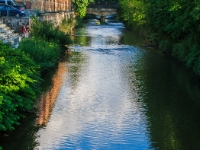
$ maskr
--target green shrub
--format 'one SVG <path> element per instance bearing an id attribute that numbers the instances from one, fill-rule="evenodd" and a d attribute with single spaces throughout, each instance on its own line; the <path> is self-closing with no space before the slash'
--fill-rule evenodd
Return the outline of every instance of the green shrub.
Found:
<path id="1" fill-rule="evenodd" d="M 39 88 L 38 88 L 41 80 L 39 72 L 39 66 L 26 54 L 22 51 L 18 49 L 19 50 L 14 50 L 10 47 L 9 46 L 2 43 L 0 43 L 0 99 L 0 130 L 10 130 L 14 129 L 14 125 L 15 125 L 19 124 L 18 120 L 23 116 L 23 112 L 31 111 L 36 98 L 36 96 L 39 92 Z"/>
<path id="2" fill-rule="evenodd" d="M 59 27 L 54 27 L 54 25 L 50 22 L 44 21 L 42 22 L 38 20 L 35 18 L 32 19 L 31 32 L 31 36 L 34 37 L 41 38 L 47 41 L 54 41 L 61 45 L 64 45 L 72 43 L 72 41 L 69 35 L 70 34 L 68 34 L 64 32 L 59 30 Z"/>
<path id="3" fill-rule="evenodd" d="M 42 72 L 49 69 L 53 67 L 58 63 L 61 52 L 61 48 L 59 46 L 56 42 L 47 42 L 43 39 L 29 38 L 31 39 L 25 39 L 20 43 L 19 48 L 25 52 L 25 53 L 29 54 L 31 58 L 35 61 L 35 63 L 39 64 L 41 68 L 41 72 Z"/>

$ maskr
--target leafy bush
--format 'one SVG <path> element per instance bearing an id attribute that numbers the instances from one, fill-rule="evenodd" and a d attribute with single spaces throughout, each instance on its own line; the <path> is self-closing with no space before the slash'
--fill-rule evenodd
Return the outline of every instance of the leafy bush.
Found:
<path id="1" fill-rule="evenodd" d="M 60 55 L 62 54 L 64 45 L 72 42 L 69 35 L 59 30 L 59 28 L 55 28 L 52 23 L 42 22 L 36 19 L 33 19 L 31 30 L 31 34 L 32 38 L 24 39 L 21 41 L 18 49 L 12 49 L 10 46 L 0 42 L 0 131 L 13 130 L 15 125 L 19 125 L 19 119 L 24 116 L 24 112 L 31 111 L 34 105 L 36 98 L 40 91 L 41 73 L 55 66 L 59 61 Z"/>
<path id="2" fill-rule="evenodd" d="M 36 63 L 41 66 L 41 72 L 42 72 L 49 69 L 53 67 L 58 63 L 60 54 L 61 54 L 61 49 L 57 43 L 55 42 L 47 42 L 43 39 L 29 38 L 31 39 L 25 39 L 20 43 L 19 48 L 23 50 L 26 53 L 30 55 L 30 56 L 34 61 Z"/>
<path id="3" fill-rule="evenodd" d="M 30 111 L 31 111 L 37 94 L 39 93 L 39 84 L 41 80 L 39 72 L 39 66 L 26 54 L 22 51 L 18 49 L 19 50 L 14 50 L 10 47 L 9 46 L 2 43 L 0 43 L 0 71 L 1 69 L 0 76 L 0 130 L 11 130 L 15 128 L 12 126 L 19 124 L 18 120 L 23 116 L 23 112 Z"/>
<path id="4" fill-rule="evenodd" d="M 31 29 L 32 33 L 31 31 L 31 36 L 34 37 L 41 38 L 49 42 L 50 41 L 54 41 L 61 45 L 61 46 L 72 43 L 72 41 L 69 35 L 70 34 L 68 34 L 64 32 L 59 30 L 59 27 L 54 27 L 52 23 L 45 21 L 42 22 L 35 18 L 33 18 L 32 21 Z"/>

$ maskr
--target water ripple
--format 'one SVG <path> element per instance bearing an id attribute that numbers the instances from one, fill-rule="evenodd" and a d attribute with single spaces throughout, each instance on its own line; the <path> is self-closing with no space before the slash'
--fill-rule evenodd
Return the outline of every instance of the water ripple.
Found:
<path id="1" fill-rule="evenodd" d="M 134 72 L 130 74 L 132 71 L 132 66 L 137 60 L 141 54 L 141 50 L 137 47 L 120 44 L 118 44 L 122 26 L 116 24 L 114 28 L 106 25 L 100 28 L 96 26 L 88 26 L 86 29 L 87 34 L 93 38 L 90 45 L 74 45 L 69 48 L 76 54 L 72 56 L 71 61 L 68 65 L 68 73 L 61 88 L 53 111 L 47 126 L 39 131 L 38 134 L 41 135 L 37 139 L 42 147 L 47 147 L 50 149 L 90 149 L 99 150 L 110 149 L 132 149 L 136 150 L 147 149 L 149 148 L 148 132 L 146 126 L 146 118 L 144 114 L 146 110 L 143 107 L 142 103 L 138 101 L 139 94 L 137 90 L 132 90 L 136 88 L 132 81 L 134 78 Z M 112 38 L 110 45 L 105 40 Z M 111 33 L 115 35 L 112 37 Z"/>

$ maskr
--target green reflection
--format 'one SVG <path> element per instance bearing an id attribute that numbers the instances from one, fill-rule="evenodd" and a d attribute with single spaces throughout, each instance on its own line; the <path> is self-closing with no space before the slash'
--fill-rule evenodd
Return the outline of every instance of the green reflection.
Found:
<path id="1" fill-rule="evenodd" d="M 138 59 L 138 63 L 134 64 L 133 71 L 137 79 L 133 81 L 137 88 L 139 93 L 139 101 L 142 102 L 146 109 L 146 113 L 149 129 L 151 142 L 153 148 L 163 150 L 183 150 L 200 149 L 200 145 L 199 141 L 200 137 L 200 124 L 199 120 L 200 108 L 200 94 L 198 84 L 193 82 L 196 80 L 190 70 L 186 70 L 184 66 L 180 63 L 172 58 L 166 56 L 160 53 L 153 51 L 145 51 L 145 53 Z"/>
<path id="2" fill-rule="evenodd" d="M 91 42 L 91 37 L 85 35 L 87 34 L 86 31 L 86 27 L 82 28 L 76 29 L 75 36 L 71 38 L 74 40 L 74 44 L 77 45 L 89 45 Z"/>
<path id="3" fill-rule="evenodd" d="M 35 123 L 36 115 L 30 114 L 29 117 L 26 118 L 21 120 L 21 125 L 23 126 L 17 126 L 15 130 L 11 132 L 1 133 L 0 136 L 0 145 L 2 146 L 3 150 L 26 150 L 30 149 L 30 150 L 34 149 L 34 148 L 38 143 L 35 141 L 36 137 L 36 133 L 38 130 L 38 129 L 35 125 Z"/>
<path id="4" fill-rule="evenodd" d="M 81 74 L 83 66 L 86 62 L 87 58 L 87 55 L 83 54 L 84 53 L 74 51 L 73 53 L 72 51 L 72 54 L 69 60 L 70 64 L 69 62 L 69 71 L 70 81 L 72 85 L 73 89 L 77 87 L 79 82 L 79 79 L 82 74 Z"/>
<path id="5" fill-rule="evenodd" d="M 140 32 L 140 30 L 135 29 L 134 31 L 126 30 L 126 28 L 123 32 L 123 34 L 119 42 L 120 43 L 126 44 L 127 45 L 142 46 L 143 46 L 149 43 L 147 39 L 144 38 L 146 37 L 144 37 L 142 32 Z"/>

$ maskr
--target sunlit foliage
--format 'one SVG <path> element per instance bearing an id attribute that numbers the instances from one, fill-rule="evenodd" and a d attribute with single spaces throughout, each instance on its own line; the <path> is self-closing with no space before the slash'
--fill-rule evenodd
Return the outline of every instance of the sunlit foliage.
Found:
<path id="1" fill-rule="evenodd" d="M 143 26 L 143 28 L 146 32 L 148 37 L 157 45 L 158 45 L 160 49 L 171 54 L 175 57 L 182 61 L 186 62 L 187 67 L 192 67 L 194 71 L 198 74 L 200 74 L 200 45 L 199 47 L 200 39 L 200 34 L 198 34 L 200 31 L 200 2 L 195 0 L 190 1 L 182 0 L 177 1 L 177 0 L 166 1 L 160 0 L 154 1 L 156 0 L 120 0 L 119 2 L 120 6 L 118 10 L 120 18 L 124 20 L 125 23 L 128 27 Z"/>
<path id="2" fill-rule="evenodd" d="M 55 27 L 51 22 L 44 21 L 40 21 L 40 20 L 36 18 L 32 18 L 31 31 L 31 35 L 32 37 L 41 38 L 47 41 L 47 42 L 51 42 L 53 41 L 57 43 L 61 46 L 63 45 L 72 43 L 71 39 L 69 35 L 70 34 L 68 34 L 64 32 L 59 30 L 59 27 Z"/>
<path id="3" fill-rule="evenodd" d="M 59 62 L 61 54 L 63 54 L 64 50 L 63 48 L 65 44 L 70 44 L 71 42 L 69 35 L 59 30 L 59 28 L 55 28 L 52 23 L 44 22 L 40 22 L 39 20 L 32 18 L 31 34 L 31 38 L 25 39 L 22 40 L 19 45 L 19 48 L 15 49 L 11 48 L 8 44 L 0 43 L 0 131 L 13 130 L 15 125 L 19 125 L 19 119 L 24 116 L 28 112 L 32 112 L 35 102 L 36 98 L 40 92 L 41 74 L 45 71 L 47 71 L 53 67 Z"/>
<path id="4" fill-rule="evenodd" d="M 23 40 L 20 44 L 20 48 L 24 50 L 27 54 L 29 54 L 32 59 L 39 64 L 41 68 L 41 72 L 43 72 L 53 67 L 57 64 L 60 57 L 61 51 L 61 49 L 57 43 L 53 42 L 48 42 L 43 39 L 31 38 L 32 39 L 27 39 Z"/>
<path id="5" fill-rule="evenodd" d="M 36 63 L 40 65 L 41 69 L 41 72 L 48 70 L 53 67 L 58 63 L 60 57 L 63 53 L 65 49 L 64 46 L 68 44 L 72 43 L 72 41 L 69 35 L 69 34 L 59 30 L 59 27 L 54 27 L 52 23 L 45 21 L 42 22 L 35 18 L 32 19 L 31 32 L 31 38 L 27 39 L 24 39 L 20 44 L 20 48 L 31 56 L 31 57 Z"/>
<path id="6" fill-rule="evenodd" d="M 85 16 L 87 7 L 91 1 L 92 2 L 94 1 L 92 0 L 72 0 L 74 7 L 74 9 L 77 14 L 80 18 L 83 18 Z"/>
<path id="7" fill-rule="evenodd" d="M 14 129 L 13 125 L 19 124 L 18 121 L 23 115 L 23 112 L 31 111 L 39 89 L 39 81 L 41 81 L 39 71 L 39 65 L 38 65 L 25 53 L 19 49 L 18 50 L 14 50 L 10 47 L 9 46 L 2 43 L 0 43 L 0 99 L 0 130 L 10 130 Z"/>

